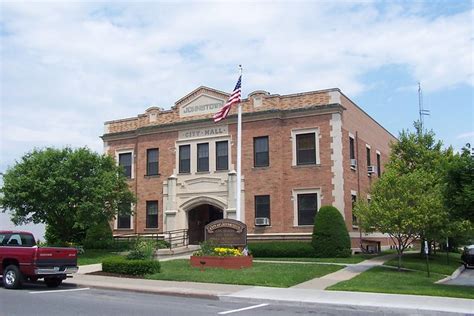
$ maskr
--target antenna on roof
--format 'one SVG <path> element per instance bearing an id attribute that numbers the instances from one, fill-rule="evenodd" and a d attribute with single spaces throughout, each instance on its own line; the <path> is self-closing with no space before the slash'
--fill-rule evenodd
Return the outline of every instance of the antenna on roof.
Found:
<path id="1" fill-rule="evenodd" d="M 423 97 L 422 93 L 421 84 L 422 83 L 418 82 L 418 89 L 419 107 L 419 116 L 420 128 L 420 132 L 422 132 L 424 123 L 423 116 L 427 116 L 430 115 L 430 111 L 423 108 Z"/>

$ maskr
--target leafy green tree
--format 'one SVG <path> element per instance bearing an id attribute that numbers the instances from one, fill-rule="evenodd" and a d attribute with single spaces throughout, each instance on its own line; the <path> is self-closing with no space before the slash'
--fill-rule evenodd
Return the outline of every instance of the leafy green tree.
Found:
<path id="1" fill-rule="evenodd" d="M 349 257 L 351 254 L 351 244 L 349 235 L 343 218 L 338 209 L 332 206 L 323 206 L 317 213 L 314 220 L 314 225 L 312 239 L 312 245 L 315 250 L 316 257 Z"/>
<path id="2" fill-rule="evenodd" d="M 36 223 L 46 223 L 48 242 L 56 243 L 73 242 L 82 242 L 88 229 L 100 223 L 111 220 L 118 212 L 131 213 L 130 209 L 123 206 L 134 202 L 135 198 L 129 189 L 121 168 L 117 166 L 112 157 L 95 153 L 86 148 L 73 149 L 69 148 L 59 149 L 48 148 L 41 150 L 35 150 L 23 156 L 20 161 L 6 171 L 3 179 L 4 185 L 0 192 L 0 205 L 5 211 L 9 210 L 12 214 L 12 222 L 18 225 L 31 222 Z"/>
<path id="3" fill-rule="evenodd" d="M 426 221 L 433 207 L 439 208 L 439 206 L 442 202 L 442 198 L 434 191 L 430 189 L 432 183 L 431 174 L 418 170 L 409 173 L 401 174 L 392 169 L 388 169 L 378 181 L 372 187 L 370 204 L 364 201 L 358 201 L 355 208 L 355 212 L 360 222 L 359 224 L 365 232 L 381 232 L 389 235 L 396 247 L 399 262 L 398 267 L 400 270 L 402 257 L 404 252 L 420 235 L 426 228 Z"/>

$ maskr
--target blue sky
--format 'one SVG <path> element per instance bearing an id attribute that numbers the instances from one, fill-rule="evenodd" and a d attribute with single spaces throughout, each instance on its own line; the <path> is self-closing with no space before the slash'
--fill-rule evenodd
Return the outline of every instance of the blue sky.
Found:
<path id="1" fill-rule="evenodd" d="M 195 2 L 101 2 L 95 1 L 11 2 L 3 1 L 0 5 L 0 112 L 0 173 L 4 171 L 25 153 L 35 147 L 56 146 L 87 146 L 101 153 L 104 121 L 135 116 L 151 106 L 170 107 L 179 99 L 201 84 L 229 92 L 235 83 L 238 63 L 244 65 L 243 94 L 261 90 L 282 94 L 338 87 L 348 96 L 396 136 L 403 129 L 412 128 L 413 121 L 418 118 L 417 82 L 421 81 L 425 106 L 432 114 L 424 119 L 426 127 L 433 130 L 442 141 L 458 150 L 467 142 L 474 143 L 473 90 L 473 9 L 471 1 L 325 1 Z"/>

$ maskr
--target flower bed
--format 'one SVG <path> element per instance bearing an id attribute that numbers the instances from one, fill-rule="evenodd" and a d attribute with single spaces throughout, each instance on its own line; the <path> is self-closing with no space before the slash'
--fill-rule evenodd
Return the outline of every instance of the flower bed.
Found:
<path id="1" fill-rule="evenodd" d="M 253 261 L 253 256 L 244 255 L 244 253 L 238 249 L 233 248 L 217 247 L 210 247 L 203 244 L 201 249 L 193 254 L 190 259 L 191 266 L 196 267 L 200 267 L 202 270 L 206 267 L 218 267 L 228 269 L 238 269 L 252 267 Z"/>
<path id="2" fill-rule="evenodd" d="M 253 261 L 253 256 L 191 256 L 190 259 L 191 266 L 203 268 L 208 267 L 216 267 L 228 269 L 236 269 L 247 268 L 252 267 Z"/>

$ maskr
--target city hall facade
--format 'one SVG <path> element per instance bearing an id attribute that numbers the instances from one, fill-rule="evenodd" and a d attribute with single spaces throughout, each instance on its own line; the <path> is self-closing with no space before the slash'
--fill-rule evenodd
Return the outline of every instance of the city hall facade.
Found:
<path id="1" fill-rule="evenodd" d="M 361 243 L 369 244 L 374 242 L 383 248 L 390 246 L 389 238 L 381 234 L 367 234 L 359 232 L 356 219 L 351 212 L 356 199 L 370 199 L 369 188 L 382 172 L 389 155 L 390 143 L 397 139 L 361 109 L 338 89 L 330 89 L 285 95 L 271 94 L 264 91 L 254 91 L 242 100 L 242 144 L 241 221 L 247 224 L 249 240 L 303 240 L 311 237 L 315 212 L 323 205 L 333 205 L 341 212 L 352 240 L 352 248 L 356 251 Z M 114 222 L 114 235 L 137 234 L 158 234 L 175 230 L 188 229 L 190 243 L 198 244 L 204 237 L 204 226 L 211 221 L 222 218 L 236 218 L 237 175 L 236 171 L 237 125 L 237 109 L 233 107 L 228 118 L 216 124 L 211 118 L 225 103 L 230 94 L 207 87 L 200 87 L 175 102 L 169 111 L 154 106 L 135 117 L 106 122 L 103 138 L 105 151 L 116 158 L 117 163 L 123 166 L 131 189 L 138 201 L 132 206 L 134 213 L 130 216 L 118 215 Z"/>

